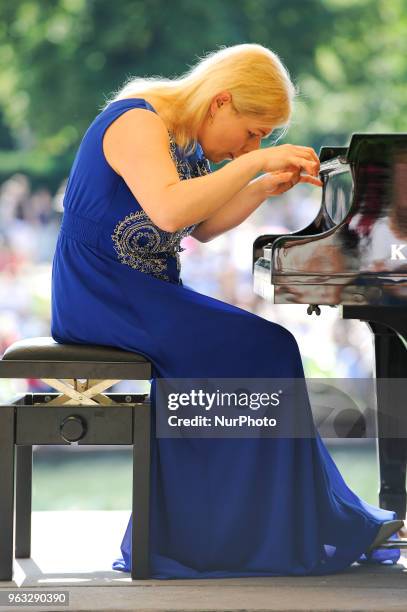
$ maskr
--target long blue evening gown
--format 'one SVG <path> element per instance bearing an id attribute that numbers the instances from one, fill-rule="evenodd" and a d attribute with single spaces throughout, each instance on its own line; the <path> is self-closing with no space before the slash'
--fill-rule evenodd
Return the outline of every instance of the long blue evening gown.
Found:
<path id="1" fill-rule="evenodd" d="M 102 137 L 109 124 L 125 112 L 136 107 L 156 111 L 145 99 L 135 98 L 111 102 L 93 121 L 82 140 L 71 171 L 64 200 L 64 214 L 53 263 L 52 286 L 52 336 L 58 342 L 109 345 L 146 355 L 153 363 L 153 400 L 156 378 L 303 378 L 302 364 L 297 344 L 291 332 L 248 311 L 198 293 L 181 283 L 179 264 L 180 239 L 192 232 L 194 225 L 174 233 L 166 233 L 153 224 L 120 176 L 108 165 L 102 150 Z M 152 426 L 150 564 L 153 579 L 327 574 L 342 570 L 356 561 L 396 562 L 401 551 L 382 549 L 367 557 L 364 553 L 375 538 L 382 522 L 396 518 L 395 513 L 369 505 L 349 490 L 319 436 L 312 438 L 169 439 L 156 437 Z M 211 172 L 200 145 L 195 153 L 185 158 L 172 139 L 170 152 L 182 180 Z M 121 545 L 122 557 L 114 562 L 112 568 L 130 572 L 131 518 Z M 308 403 L 295 409 L 307 411 L 312 419 Z"/>

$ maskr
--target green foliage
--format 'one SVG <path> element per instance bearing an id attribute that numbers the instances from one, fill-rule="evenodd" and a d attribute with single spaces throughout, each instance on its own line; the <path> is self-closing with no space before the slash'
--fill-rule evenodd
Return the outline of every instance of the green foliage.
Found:
<path id="1" fill-rule="evenodd" d="M 356 131 L 379 132 L 406 131 L 407 127 L 407 17 L 404 0 L 395 0 L 391 2 L 384 0 L 326 0 L 325 5 L 333 11 L 334 17 L 329 44 L 317 43 L 314 50 L 315 65 L 312 72 L 301 72 L 299 80 L 303 98 L 298 106 L 297 123 L 293 130 L 300 140 L 312 141 L 315 146 L 322 144 L 346 144 L 351 133 Z"/>
<path id="2" fill-rule="evenodd" d="M 277 52 L 289 69 L 300 90 L 293 124 L 285 140 L 313 145 L 346 143 L 353 131 L 401 131 L 406 129 L 407 15 L 404 0 L 233 0 L 119 0 L 113 3 L 106 0 L 3 0 L 0 8 L 0 180 L 16 169 L 54 185 L 68 173 L 76 149 L 86 128 L 103 104 L 105 99 L 131 75 L 179 75 L 201 55 L 218 47 L 243 42 L 257 42 L 268 46 Z"/>

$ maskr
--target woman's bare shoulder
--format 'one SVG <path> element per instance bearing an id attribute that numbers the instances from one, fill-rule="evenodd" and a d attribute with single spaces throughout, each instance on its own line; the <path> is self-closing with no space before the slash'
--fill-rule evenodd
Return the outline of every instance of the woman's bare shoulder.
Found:
<path id="1" fill-rule="evenodd" d="M 162 151 L 168 151 L 169 145 L 169 134 L 165 124 L 158 114 L 150 110 L 142 108 L 131 108 L 119 116 L 109 125 L 104 134 L 103 139 L 103 151 L 107 161 L 117 173 L 115 160 L 122 155 L 124 151 L 130 148 L 136 154 L 137 150 L 144 151 L 148 148 L 157 148 Z"/>

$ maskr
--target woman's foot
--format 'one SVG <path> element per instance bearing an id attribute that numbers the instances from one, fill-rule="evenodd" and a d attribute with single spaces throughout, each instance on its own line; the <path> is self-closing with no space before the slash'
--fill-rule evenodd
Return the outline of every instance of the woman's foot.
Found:
<path id="1" fill-rule="evenodd" d="M 379 531 L 370 547 L 369 548 L 369 552 L 378 547 L 394 534 L 396 533 L 402 537 L 406 537 L 407 533 L 405 522 L 401 520 L 393 520 L 391 521 L 387 521 L 382 524 Z M 400 535 L 402 531 L 404 535 Z"/>

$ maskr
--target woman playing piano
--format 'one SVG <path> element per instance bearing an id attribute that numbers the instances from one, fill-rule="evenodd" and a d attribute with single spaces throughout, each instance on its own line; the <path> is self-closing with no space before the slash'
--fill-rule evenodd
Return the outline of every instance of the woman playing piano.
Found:
<path id="1" fill-rule="evenodd" d="M 131 79 L 95 118 L 82 140 L 71 171 L 64 199 L 64 216 L 53 263 L 52 306 L 52 335 L 57 342 L 112 345 L 147 356 L 153 364 L 152 400 L 154 421 L 155 384 L 158 378 L 302 379 L 303 371 L 297 342 L 289 331 L 247 311 L 196 292 L 182 284 L 179 261 L 180 240 L 189 234 L 204 243 L 243 222 L 269 195 L 278 195 L 300 181 L 318 185 L 319 160 L 311 148 L 289 144 L 260 149 L 261 140 L 276 127 L 288 125 L 295 91 L 285 67 L 272 51 L 254 43 L 224 48 L 206 56 L 179 79 Z M 152 429 L 150 566 L 152 578 L 192 578 L 322 574 L 340 571 L 358 559 L 398 559 L 399 550 L 369 550 L 376 537 L 376 544 L 399 528 L 394 512 L 376 508 L 359 499 L 346 485 L 318 435 L 308 438 L 162 438 Z M 112 567 L 130 571 L 131 518 L 121 546 L 122 557 Z M 208 162 L 231 161 L 212 174 Z M 305 401 L 294 410 L 312 420 Z"/>

